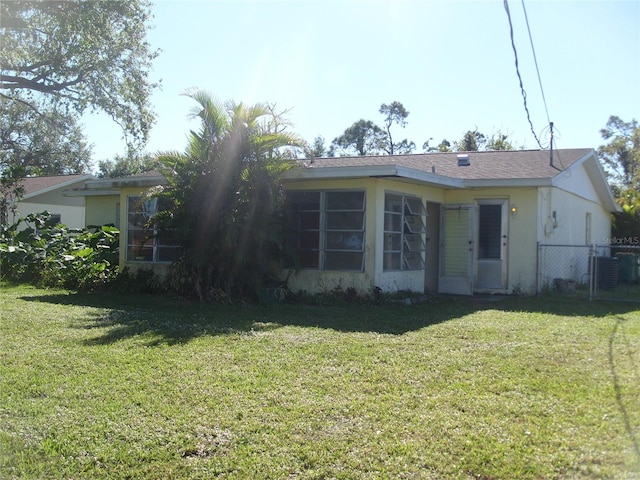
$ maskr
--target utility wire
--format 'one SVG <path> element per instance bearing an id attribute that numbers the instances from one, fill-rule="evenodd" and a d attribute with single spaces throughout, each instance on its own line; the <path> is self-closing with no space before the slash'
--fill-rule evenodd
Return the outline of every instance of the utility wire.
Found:
<path id="1" fill-rule="evenodd" d="M 534 45 L 529 24 L 526 10 L 524 0 L 522 0 L 522 5 L 524 13 L 526 23 L 529 37 L 533 55 L 535 66 L 539 83 L 548 123 L 551 123 L 548 110 L 545 96 L 541 80 L 540 73 L 535 52 Z"/>
<path id="2" fill-rule="evenodd" d="M 510 30 L 510 34 L 511 42 L 514 53 L 516 70 L 523 98 L 523 102 L 526 113 L 527 119 L 529 123 L 531 131 L 539 147 L 543 149 L 542 145 L 535 132 L 530 116 L 527 104 L 526 92 L 524 88 L 521 75 L 519 69 L 518 57 L 514 39 L 514 35 L 512 22 L 509 8 L 508 4 L 508 0 L 504 0 L 504 7 L 508 18 Z"/>

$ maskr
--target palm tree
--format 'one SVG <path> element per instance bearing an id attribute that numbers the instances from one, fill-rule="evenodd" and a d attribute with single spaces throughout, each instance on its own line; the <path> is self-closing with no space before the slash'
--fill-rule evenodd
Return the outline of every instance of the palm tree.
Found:
<path id="1" fill-rule="evenodd" d="M 248 105 L 232 102 L 220 103 L 204 91 L 199 91 L 188 95 L 198 103 L 191 116 L 200 120 L 199 131 L 190 131 L 188 145 L 184 153 L 167 153 L 159 157 L 170 186 L 156 195 L 163 200 L 158 203 L 164 206 L 155 217 L 156 224 L 180 246 L 182 254 L 172 267 L 168 279 L 173 288 L 185 293 L 191 293 L 202 299 L 218 296 L 245 296 L 255 291 L 279 266 L 277 255 L 281 244 L 277 229 L 274 225 L 283 206 L 283 190 L 279 180 L 280 174 L 292 165 L 296 147 L 301 147 L 304 143 L 295 135 L 286 131 L 288 123 L 273 107 L 265 104 Z"/>

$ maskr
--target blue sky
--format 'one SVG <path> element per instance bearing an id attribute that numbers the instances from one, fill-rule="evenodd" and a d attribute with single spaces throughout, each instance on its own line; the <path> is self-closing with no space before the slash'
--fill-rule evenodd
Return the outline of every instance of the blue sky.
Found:
<path id="1" fill-rule="evenodd" d="M 405 130 L 395 129 L 396 138 L 410 138 L 422 152 L 422 144 L 431 137 L 434 145 L 444 138 L 457 141 L 465 131 L 476 128 L 486 134 L 505 132 L 517 147 L 538 148 L 526 118 L 509 35 L 509 24 L 502 0 L 467 1 L 389 0 L 201 0 L 197 1 L 159 1 L 154 4 L 154 27 L 149 33 L 149 42 L 162 51 L 154 63 L 153 80 L 162 80 L 162 88 L 151 97 L 158 118 L 146 150 L 184 150 L 189 129 L 198 125 L 188 117 L 194 101 L 181 94 L 190 89 L 205 89 L 221 100 L 275 103 L 280 110 L 288 109 L 294 131 L 310 142 L 320 134 L 328 143 L 361 117 L 382 124 L 379 105 L 399 100 L 410 113 Z M 557 148 L 595 147 L 603 143 L 599 133 L 610 115 L 640 120 L 640 0 L 577 1 L 524 0 L 550 119 L 555 124 Z M 520 70 L 534 130 L 545 146 L 548 142 L 548 121 L 539 86 L 521 0 L 509 0 Z M 86 132 L 96 161 L 126 153 L 119 129 L 108 118 L 93 115 L 85 117 Z"/>

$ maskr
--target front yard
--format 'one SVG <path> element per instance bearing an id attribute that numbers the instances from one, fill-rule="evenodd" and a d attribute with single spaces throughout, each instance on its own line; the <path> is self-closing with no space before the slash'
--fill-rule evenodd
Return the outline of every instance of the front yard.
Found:
<path id="1" fill-rule="evenodd" d="M 109 294 L 83 295 L 2 284 L 0 294 L 0 477 L 8 479 L 214 479 L 360 479 L 364 478 L 457 479 L 640 478 L 640 311 L 637 304 L 594 302 L 568 297 L 511 298 L 499 301 L 435 297 L 423 305 L 227 306 L 195 305 L 177 299 Z"/>

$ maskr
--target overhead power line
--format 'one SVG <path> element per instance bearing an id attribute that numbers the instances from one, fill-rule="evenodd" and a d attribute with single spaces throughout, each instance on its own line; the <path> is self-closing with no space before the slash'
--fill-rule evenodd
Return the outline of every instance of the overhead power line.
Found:
<path id="1" fill-rule="evenodd" d="M 551 124 L 549 113 L 545 96 L 543 88 L 539 69 L 537 59 L 535 52 L 534 45 L 530 28 L 524 0 L 522 0 L 522 5 L 524 13 L 526 23 L 534 60 L 536 70 L 540 88 L 543 101 L 547 118 L 548 124 Z"/>
<path id="2" fill-rule="evenodd" d="M 524 88 L 522 78 L 519 69 L 519 64 L 517 52 L 514 39 L 514 35 L 512 22 L 509 8 L 508 4 L 508 0 L 504 0 L 504 7 L 508 18 L 510 30 L 510 35 L 512 47 L 514 54 L 515 60 L 516 72 L 518 77 L 522 95 L 524 107 L 529 125 L 532 133 L 539 147 L 543 149 L 542 145 L 535 132 L 530 116 L 529 110 L 527 104 L 527 97 L 526 92 Z"/>

